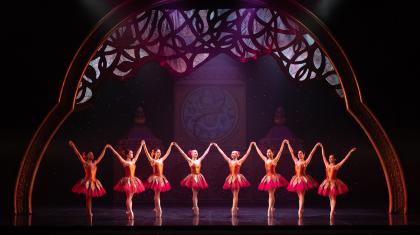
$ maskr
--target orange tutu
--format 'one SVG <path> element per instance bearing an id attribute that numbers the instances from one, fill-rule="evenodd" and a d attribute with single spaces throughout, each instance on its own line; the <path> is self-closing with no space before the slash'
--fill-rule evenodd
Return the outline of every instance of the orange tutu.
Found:
<path id="1" fill-rule="evenodd" d="M 311 176 L 307 175 L 303 176 L 299 176 L 299 177 L 295 175 L 296 176 L 293 176 L 287 188 L 288 191 L 293 192 L 301 192 L 309 190 L 317 187 L 319 185 L 318 184 Z"/>
<path id="2" fill-rule="evenodd" d="M 318 193 L 319 195 L 328 197 L 331 196 L 337 196 L 348 192 L 349 190 L 346 184 L 342 182 L 342 181 L 338 179 L 330 180 L 325 179 L 321 184 L 318 189 Z"/>
<path id="3" fill-rule="evenodd" d="M 153 190 L 157 190 L 161 192 L 166 192 L 170 190 L 171 188 L 169 181 L 167 180 L 165 176 L 150 175 L 144 185 L 145 187 Z"/>
<path id="4" fill-rule="evenodd" d="M 272 189 L 275 189 L 280 187 L 284 187 L 288 185 L 288 181 L 282 176 L 280 174 L 276 173 L 276 174 L 265 175 L 262 179 L 258 187 L 258 190 L 264 191 L 268 191 Z"/>
<path id="5" fill-rule="evenodd" d="M 227 190 L 231 189 L 229 190 L 239 189 L 245 187 L 249 187 L 250 185 L 249 181 L 241 174 L 233 174 L 235 175 L 230 175 L 227 177 L 223 186 L 223 189 Z"/>
<path id="6" fill-rule="evenodd" d="M 140 193 L 146 190 L 143 184 L 139 178 L 135 177 L 122 177 L 114 187 L 114 190 L 121 192 L 136 193 Z"/>
<path id="7" fill-rule="evenodd" d="M 190 174 L 184 178 L 181 182 L 181 186 L 194 189 L 204 189 L 208 188 L 208 185 L 203 175 L 201 173 L 199 174 Z"/>
<path id="8" fill-rule="evenodd" d="M 102 185 L 100 181 L 96 179 L 97 180 L 86 179 L 82 179 L 72 187 L 72 192 L 80 194 L 85 194 L 86 196 L 93 197 L 102 197 L 106 192 Z"/>

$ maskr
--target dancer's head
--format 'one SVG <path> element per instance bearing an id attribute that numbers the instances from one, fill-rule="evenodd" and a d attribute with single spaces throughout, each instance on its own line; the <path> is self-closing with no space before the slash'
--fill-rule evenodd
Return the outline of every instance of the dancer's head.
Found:
<path id="1" fill-rule="evenodd" d="M 273 159 L 274 155 L 273 151 L 269 148 L 268 150 L 267 148 L 267 156 L 269 159 Z"/>
<path id="2" fill-rule="evenodd" d="M 332 153 L 329 157 L 329 162 L 330 164 L 334 164 L 336 160 L 334 155 Z"/>
<path id="3" fill-rule="evenodd" d="M 86 159 L 89 161 L 93 161 L 94 159 L 94 155 L 91 151 L 87 153 Z"/>
<path id="4" fill-rule="evenodd" d="M 191 158 L 192 160 L 196 160 L 198 157 L 198 151 L 195 149 L 191 150 L 190 151 L 189 149 L 188 154 Z"/>
<path id="5" fill-rule="evenodd" d="M 235 150 L 231 152 L 231 158 L 235 160 L 238 159 L 239 155 L 240 157 L 240 152 Z"/>
<path id="6" fill-rule="evenodd" d="M 299 150 L 298 153 L 298 159 L 300 160 L 304 160 L 305 156 L 305 153 L 303 151 Z"/>
<path id="7" fill-rule="evenodd" d="M 126 156 L 127 161 L 128 160 L 132 160 L 134 157 L 133 151 L 129 149 L 124 151 Z"/>
<path id="8" fill-rule="evenodd" d="M 153 149 L 151 153 L 153 159 L 154 158 L 156 160 L 160 158 L 161 154 L 161 150 L 158 148 L 154 149 Z"/>

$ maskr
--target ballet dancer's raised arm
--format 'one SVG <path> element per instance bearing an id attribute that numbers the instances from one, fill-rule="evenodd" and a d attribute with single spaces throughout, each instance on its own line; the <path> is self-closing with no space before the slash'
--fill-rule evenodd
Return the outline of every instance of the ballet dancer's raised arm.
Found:
<path id="1" fill-rule="evenodd" d="M 120 161 L 123 166 L 124 164 L 124 166 L 129 164 L 111 145 L 107 144 L 107 145 L 110 149 L 114 155 L 114 156 L 118 158 L 119 162 Z"/>
<path id="2" fill-rule="evenodd" d="M 325 167 L 327 167 L 329 163 L 328 162 L 326 158 L 325 151 L 325 150 L 322 144 L 320 144 L 321 146 L 322 153 L 322 157 Z"/>
<path id="3" fill-rule="evenodd" d="M 153 163 L 155 161 L 151 156 L 147 148 L 147 146 L 145 142 L 144 141 L 143 139 L 142 141 L 143 146 L 144 144 L 144 148 L 145 154 L 150 163 Z"/>
<path id="4" fill-rule="evenodd" d="M 250 143 L 254 145 L 259 156 L 264 162 L 267 161 L 267 158 L 263 155 L 261 151 L 257 145 L 256 142 L 252 142 Z"/>
<path id="5" fill-rule="evenodd" d="M 70 140 L 69 142 L 70 148 L 71 146 L 79 160 L 82 164 L 85 164 L 85 160 L 82 155 L 81 155 L 79 151 L 75 145 L 73 141 Z"/>
<path id="6" fill-rule="evenodd" d="M 305 161 L 306 164 L 308 165 L 310 162 L 318 146 L 321 146 L 321 143 L 319 142 L 317 143 L 316 144 L 311 151 L 308 157 Z"/>
<path id="7" fill-rule="evenodd" d="M 99 157 L 94 162 L 95 165 L 99 164 L 101 160 L 102 160 L 105 155 L 107 148 L 109 148 L 109 145 L 106 145 L 103 149 Z"/>
<path id="8" fill-rule="evenodd" d="M 352 148 L 348 153 L 343 160 L 338 163 L 337 166 L 339 168 L 345 163 L 353 152 L 356 151 L 356 148 Z"/>
<path id="9" fill-rule="evenodd" d="M 144 147 L 145 142 L 143 141 L 145 140 L 142 140 L 140 146 L 137 151 L 135 156 L 134 157 L 132 161 L 135 163 L 136 163 L 139 157 L 143 147 Z"/>
<path id="10" fill-rule="evenodd" d="M 298 161 L 298 158 L 295 156 L 294 151 L 291 145 L 290 146 L 290 142 L 286 139 L 285 139 L 288 146 L 289 151 L 292 158 L 295 163 Z"/>
<path id="11" fill-rule="evenodd" d="M 200 158 L 198 158 L 198 161 L 202 161 L 208 154 L 210 150 L 210 149 L 213 144 L 211 143 Z"/>
<path id="12" fill-rule="evenodd" d="M 250 154 L 252 147 L 252 145 L 251 142 L 246 152 L 243 156 L 239 161 L 240 165 L 241 164 L 247 159 Z"/>
<path id="13" fill-rule="evenodd" d="M 179 146 L 176 142 L 174 144 L 175 146 L 181 154 L 187 161 L 189 164 L 191 161 L 191 160 Z"/>
<path id="14" fill-rule="evenodd" d="M 166 152 L 164 156 L 162 158 L 161 156 L 162 162 L 166 160 L 166 158 L 170 155 L 172 147 L 173 147 L 174 143 L 175 142 L 171 142 L 171 143 Z"/>
<path id="15" fill-rule="evenodd" d="M 283 140 L 283 141 L 279 150 L 276 156 L 273 161 L 276 163 L 279 161 L 281 156 L 284 149 L 284 146 L 287 140 Z"/>
<path id="16" fill-rule="evenodd" d="M 223 158 L 228 162 L 230 161 L 229 157 L 225 154 L 223 150 L 217 145 L 219 144 L 214 143 L 210 143 L 212 144 L 216 147 Z"/>

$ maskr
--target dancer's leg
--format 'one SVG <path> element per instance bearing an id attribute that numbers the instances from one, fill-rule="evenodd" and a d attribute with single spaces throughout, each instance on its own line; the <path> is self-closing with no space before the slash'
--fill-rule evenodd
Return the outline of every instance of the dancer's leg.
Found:
<path id="1" fill-rule="evenodd" d="M 196 189 L 192 189 L 192 197 L 193 209 L 192 207 L 194 215 L 198 215 L 199 214 L 198 201 L 198 190 Z"/>
<path id="2" fill-rule="evenodd" d="M 274 216 L 275 207 L 275 203 L 276 199 L 275 194 L 276 189 L 273 189 L 272 192 L 272 205 L 271 209 L 270 213 L 271 211 L 271 216 Z"/>
<path id="3" fill-rule="evenodd" d="M 233 190 L 232 191 L 233 197 L 232 210 L 231 212 L 233 216 L 236 216 L 237 215 L 238 205 L 238 201 L 239 189 L 235 189 Z"/>
<path id="4" fill-rule="evenodd" d="M 134 214 L 132 208 L 132 200 L 134 193 L 130 192 L 126 192 L 126 204 L 127 212 L 126 212 L 129 220 L 130 219 L 134 219 Z"/>
<path id="5" fill-rule="evenodd" d="M 329 198 L 330 198 L 330 218 L 333 218 L 335 213 L 336 201 L 336 196 L 331 195 Z"/>
<path id="6" fill-rule="evenodd" d="M 271 209 L 273 205 L 272 202 L 273 204 L 273 200 L 272 198 L 273 194 L 273 190 L 272 189 L 268 191 L 268 196 L 269 196 L 268 200 L 268 204 L 267 215 L 269 217 L 271 217 Z"/>
<path id="7" fill-rule="evenodd" d="M 155 206 L 156 217 L 161 217 L 162 215 L 161 205 L 160 200 L 160 192 L 159 190 L 155 190 L 154 198 Z"/>
<path id="8" fill-rule="evenodd" d="M 296 193 L 298 194 L 299 202 L 298 216 L 300 219 L 303 215 L 303 213 L 304 201 L 305 191 L 300 192 Z"/>
<path id="9" fill-rule="evenodd" d="M 87 215 L 89 216 L 93 216 L 92 209 L 92 197 L 90 196 L 86 196 L 86 203 Z"/>

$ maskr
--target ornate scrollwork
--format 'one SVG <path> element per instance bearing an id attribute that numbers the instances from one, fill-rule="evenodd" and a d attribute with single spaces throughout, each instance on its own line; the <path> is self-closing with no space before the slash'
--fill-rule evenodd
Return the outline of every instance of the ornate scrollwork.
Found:
<path id="1" fill-rule="evenodd" d="M 139 66 L 151 60 L 158 61 L 172 73 L 177 76 L 184 76 L 213 57 L 223 52 L 242 62 L 257 58 L 262 55 L 271 54 L 276 58 L 283 71 L 293 79 L 300 81 L 315 79 L 324 79 L 337 90 L 338 95 L 343 96 L 338 77 L 330 61 L 310 35 L 291 18 L 282 12 L 264 8 L 242 9 L 220 9 L 194 10 L 156 9 L 141 12 L 127 19 L 112 33 L 98 49 L 96 54 L 90 62 L 80 84 L 76 99 L 77 104 L 85 103 L 92 98 L 94 87 L 98 81 L 105 77 L 109 77 L 123 80 L 132 77 Z"/>

